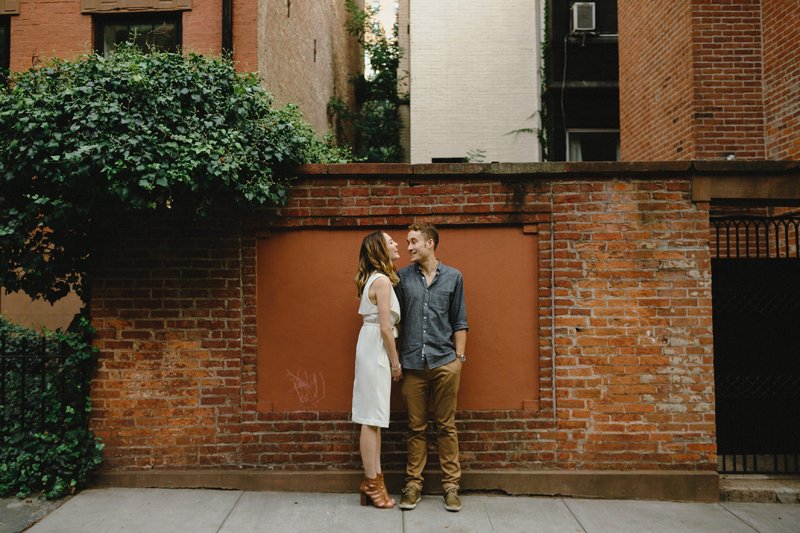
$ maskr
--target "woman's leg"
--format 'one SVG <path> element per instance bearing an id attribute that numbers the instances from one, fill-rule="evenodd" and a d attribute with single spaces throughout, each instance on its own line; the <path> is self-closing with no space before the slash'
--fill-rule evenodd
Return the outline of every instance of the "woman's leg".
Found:
<path id="1" fill-rule="evenodd" d="M 381 462 L 381 428 L 377 427 L 376 430 L 376 439 L 375 454 L 374 463 L 377 475 L 382 473 Z"/>
<path id="2" fill-rule="evenodd" d="M 380 450 L 379 445 L 379 437 L 378 428 L 373 426 L 362 425 L 360 437 L 360 452 L 365 472 L 366 478 L 374 479 L 377 475 L 376 452 L 379 457 Z"/>

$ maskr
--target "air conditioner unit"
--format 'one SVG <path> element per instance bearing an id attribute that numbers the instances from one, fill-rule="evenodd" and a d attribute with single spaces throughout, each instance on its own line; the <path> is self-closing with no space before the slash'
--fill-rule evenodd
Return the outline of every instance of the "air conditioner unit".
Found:
<path id="1" fill-rule="evenodd" d="M 571 7 L 571 32 L 594 32 L 596 29 L 595 4 L 594 2 L 575 2 Z"/>

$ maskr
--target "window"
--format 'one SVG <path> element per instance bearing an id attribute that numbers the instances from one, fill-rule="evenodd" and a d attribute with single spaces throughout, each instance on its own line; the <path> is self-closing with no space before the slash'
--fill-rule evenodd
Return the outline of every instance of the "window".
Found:
<path id="1" fill-rule="evenodd" d="M 572 129 L 567 131 L 567 161 L 618 161 L 620 158 L 620 141 L 619 130 Z"/>
<path id="2" fill-rule="evenodd" d="M 131 14 L 99 15 L 94 17 L 95 31 L 95 50 L 106 57 L 113 49 L 118 44 L 132 40 L 141 50 L 155 49 L 165 51 L 179 51 L 182 41 L 181 12 L 156 12 L 144 14 Z"/>
<path id="3" fill-rule="evenodd" d="M 469 159 L 466 157 L 432 157 L 431 162 L 435 164 L 438 163 L 468 163 Z"/>
<path id="4" fill-rule="evenodd" d="M 617 35 L 618 31 L 617 8 L 617 1 L 596 2 L 596 19 L 597 33 L 601 35 Z"/>
<path id="5" fill-rule="evenodd" d="M 10 16 L 0 16 L 0 83 L 5 83 L 10 69 Z"/>

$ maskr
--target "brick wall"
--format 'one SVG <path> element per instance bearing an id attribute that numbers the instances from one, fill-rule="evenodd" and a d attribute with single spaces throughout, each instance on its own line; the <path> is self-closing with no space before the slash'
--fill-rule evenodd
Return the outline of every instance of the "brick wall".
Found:
<path id="1" fill-rule="evenodd" d="M 16 71 L 32 67 L 31 57 L 43 59 L 54 57 L 70 58 L 80 53 L 92 50 L 94 39 L 92 31 L 92 15 L 81 14 L 81 0 L 21 0 L 19 15 L 12 17 L 11 69 Z M 185 50 L 214 55 L 219 55 L 221 43 L 221 0 L 192 2 L 193 8 L 183 13 L 183 46 Z M 258 7 L 255 0 L 234 0 L 234 46 L 237 52 L 235 58 L 241 70 L 256 70 L 256 40 L 254 36 L 257 30 L 255 20 Z"/>
<path id="2" fill-rule="evenodd" d="M 258 17 L 259 9 L 258 0 L 233 0 L 233 33 L 234 59 L 240 71 L 251 72 L 258 70 Z"/>
<path id="3" fill-rule="evenodd" d="M 10 56 L 10 67 L 12 71 L 28 69 L 51 57 L 71 58 L 92 49 L 93 39 L 91 24 L 91 17 L 80 14 L 80 0 L 21 0 L 19 14 L 11 17 Z"/>
<path id="4" fill-rule="evenodd" d="M 651 2 L 647 0 L 632 0 L 620 4 L 618 9 L 621 152 L 622 160 L 688 160 L 694 158 L 695 146 L 693 111 L 692 41 L 691 8 L 689 2 Z"/>
<path id="5" fill-rule="evenodd" d="M 734 154 L 737 159 L 761 159 L 765 158 L 763 121 L 764 117 L 762 84 L 763 54 L 761 43 L 761 0 L 743 0 L 722 4 L 714 0 L 692 0 L 695 93 L 694 98 L 694 110 L 696 159 L 722 159 L 728 154 Z"/>
<path id="6" fill-rule="evenodd" d="M 778 0 L 737 0 L 726 2 L 710 0 L 691 0 L 680 2 L 621 2 L 619 7 L 621 138 L 623 160 L 723 159 L 731 155 L 740 160 L 777 159 L 796 159 L 800 150 L 800 136 L 797 119 L 800 96 L 798 92 L 797 12 L 796 5 Z"/>
<path id="7" fill-rule="evenodd" d="M 770 159 L 793 160 L 800 160 L 800 46 L 800 10 L 798 4 L 779 0 L 762 0 L 762 13 L 764 60 L 764 95 L 765 113 L 766 157 Z"/>
<path id="8" fill-rule="evenodd" d="M 358 469 L 357 430 L 346 412 L 258 412 L 256 405 L 256 234 L 274 227 L 370 227 L 399 224 L 423 218 L 440 224 L 444 236 L 449 225 L 494 224 L 537 224 L 539 231 L 539 411 L 459 411 L 462 464 L 466 471 L 486 469 L 715 469 L 708 205 L 691 203 L 689 177 L 655 171 L 543 174 L 544 167 L 469 167 L 423 166 L 311 166 L 296 185 L 288 207 L 243 217 L 221 215 L 198 225 L 176 219 L 120 221 L 103 237 L 93 277 L 92 306 L 101 366 L 92 388 L 95 409 L 91 427 L 106 441 L 104 469 L 240 467 L 280 470 Z M 384 436 L 384 467 L 399 470 L 404 464 L 403 413 L 393 413 L 391 426 Z"/>
<path id="9" fill-rule="evenodd" d="M 341 98 L 349 105 L 353 105 L 353 89 L 347 77 L 360 71 L 360 49 L 354 39 L 348 36 L 344 27 L 346 14 L 344 2 L 290 2 L 261 0 L 259 6 L 260 13 L 259 56 L 258 61 L 259 69 L 278 104 L 297 103 L 303 111 L 308 121 L 320 132 L 326 132 L 329 128 L 327 105 L 332 95 Z"/>

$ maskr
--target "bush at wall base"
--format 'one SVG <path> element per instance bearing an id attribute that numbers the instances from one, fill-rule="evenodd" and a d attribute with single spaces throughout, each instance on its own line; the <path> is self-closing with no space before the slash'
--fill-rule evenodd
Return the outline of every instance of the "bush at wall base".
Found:
<path id="1" fill-rule="evenodd" d="M 92 470 L 100 464 L 102 445 L 88 428 L 88 418 L 91 406 L 88 394 L 89 384 L 95 363 L 95 351 L 88 339 L 93 331 L 86 318 L 77 319 L 67 332 L 36 332 L 11 323 L 0 316 L 0 440 L 0 495 L 16 495 L 21 498 L 36 493 L 48 498 L 56 498 L 73 492 L 83 484 Z"/>

